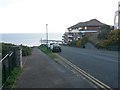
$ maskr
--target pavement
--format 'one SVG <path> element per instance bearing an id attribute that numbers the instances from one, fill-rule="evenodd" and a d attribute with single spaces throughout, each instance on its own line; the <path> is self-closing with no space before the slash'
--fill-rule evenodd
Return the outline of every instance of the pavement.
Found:
<path id="1" fill-rule="evenodd" d="M 93 88 L 92 84 L 90 84 L 87 80 L 82 77 L 77 75 L 70 70 L 66 68 L 62 65 L 57 63 L 42 52 L 37 48 L 33 48 L 33 51 L 31 56 L 25 57 L 23 58 L 24 68 L 23 66 L 23 71 L 19 77 L 14 85 L 13 89 L 14 88 Z"/>

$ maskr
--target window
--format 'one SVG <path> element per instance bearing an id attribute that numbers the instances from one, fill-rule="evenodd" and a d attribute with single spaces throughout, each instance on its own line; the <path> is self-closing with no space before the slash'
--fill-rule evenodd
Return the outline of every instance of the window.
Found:
<path id="1" fill-rule="evenodd" d="M 83 27 L 79 27 L 79 30 L 83 29 L 81 28 Z"/>
<path id="2" fill-rule="evenodd" d="M 87 28 L 88 27 L 85 27 L 85 31 Z"/>

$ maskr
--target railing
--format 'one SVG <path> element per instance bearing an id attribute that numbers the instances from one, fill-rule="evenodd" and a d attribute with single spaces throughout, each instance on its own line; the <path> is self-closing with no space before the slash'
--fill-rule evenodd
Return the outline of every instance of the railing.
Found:
<path id="1" fill-rule="evenodd" d="M 2 86 L 4 86 L 5 82 L 6 82 L 10 75 L 12 70 L 16 67 L 15 54 L 16 53 L 12 52 L 8 54 L 0 61 L 0 62 L 2 66 Z"/>
<path id="2" fill-rule="evenodd" d="M 0 64 L 2 68 L 2 73 L 1 71 L 2 75 L 2 88 L 0 85 L 0 89 L 4 88 L 4 84 L 5 85 L 7 80 L 9 79 L 10 75 L 14 68 L 18 67 L 22 68 L 22 49 L 20 47 L 16 46 L 17 47 L 12 47 L 12 49 L 9 54 L 8 54 L 3 58 L 0 60 Z"/>

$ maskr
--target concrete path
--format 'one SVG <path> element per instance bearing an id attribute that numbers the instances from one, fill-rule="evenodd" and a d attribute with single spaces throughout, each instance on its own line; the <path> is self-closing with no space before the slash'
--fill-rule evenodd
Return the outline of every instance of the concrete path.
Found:
<path id="1" fill-rule="evenodd" d="M 55 62 L 42 52 L 39 49 L 35 48 L 34 48 L 31 56 L 30 56 L 26 58 L 24 58 L 25 62 L 24 60 L 24 66 L 22 74 L 20 76 L 16 82 L 14 86 L 14 88 L 93 88 L 93 86 L 80 76 L 78 76 L 74 73 L 63 66 Z"/>

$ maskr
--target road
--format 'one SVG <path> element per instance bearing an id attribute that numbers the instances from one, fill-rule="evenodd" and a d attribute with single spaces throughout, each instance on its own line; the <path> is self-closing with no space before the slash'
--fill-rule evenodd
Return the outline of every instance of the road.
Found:
<path id="1" fill-rule="evenodd" d="M 119 63 L 118 58 L 118 52 L 112 51 L 99 50 L 95 49 L 91 50 L 93 49 L 83 48 L 85 49 L 72 47 L 62 46 L 62 51 L 59 55 L 65 58 L 74 64 L 87 72 L 96 78 L 109 86 L 113 88 L 118 88 L 118 61 Z"/>

